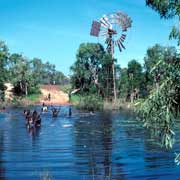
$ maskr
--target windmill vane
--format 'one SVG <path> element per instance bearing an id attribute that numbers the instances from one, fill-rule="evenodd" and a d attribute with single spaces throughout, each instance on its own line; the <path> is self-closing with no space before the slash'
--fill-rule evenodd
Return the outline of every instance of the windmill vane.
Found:
<path id="1" fill-rule="evenodd" d="M 125 33 L 127 32 L 128 28 L 130 28 L 132 24 L 132 20 L 131 19 L 126 13 L 119 11 L 120 12 L 112 13 L 107 15 L 103 15 L 101 19 L 98 21 L 93 21 L 91 30 L 90 35 L 95 36 L 97 37 L 102 36 L 105 41 L 105 42 L 107 45 L 107 51 L 111 53 L 112 55 L 114 52 L 114 46 L 116 46 L 118 47 L 120 52 L 123 50 L 121 49 L 125 49 L 124 42 L 126 38 L 126 34 Z"/>

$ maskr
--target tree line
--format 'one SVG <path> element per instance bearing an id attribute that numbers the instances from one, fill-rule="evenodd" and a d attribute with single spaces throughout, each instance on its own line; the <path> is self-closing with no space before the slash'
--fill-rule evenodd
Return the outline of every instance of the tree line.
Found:
<path id="1" fill-rule="evenodd" d="M 96 94 L 96 95 L 106 99 L 112 100 L 113 92 L 113 86 L 112 67 L 113 61 L 115 64 L 117 90 L 117 94 L 119 98 L 127 100 L 127 101 L 131 99 L 131 96 L 134 99 L 139 97 L 143 98 L 147 97 L 150 93 L 163 79 L 162 70 L 160 67 L 152 72 L 151 71 L 154 66 L 161 60 L 166 61 L 175 57 L 177 57 L 177 51 L 175 47 L 168 46 L 170 47 L 163 46 L 156 44 L 152 47 L 148 48 L 145 56 L 143 65 L 134 59 L 130 60 L 128 64 L 127 68 L 121 68 L 116 59 L 112 59 L 111 55 L 106 52 L 101 44 L 97 43 L 82 43 L 79 48 L 76 55 L 76 61 L 71 67 L 72 77 L 71 75 L 71 80 L 73 88 L 79 88 L 81 89 L 80 93 L 84 95 L 91 94 Z"/>
<path id="2" fill-rule="evenodd" d="M 20 95 L 26 95 L 30 94 L 39 93 L 39 85 L 48 84 L 64 84 L 68 82 L 70 80 L 61 72 L 56 70 L 56 69 L 55 65 L 48 63 L 50 62 L 43 63 L 41 59 L 37 58 L 30 59 L 26 57 L 21 54 L 15 53 L 10 53 L 7 45 L 2 41 L 0 41 L 0 94 L 1 100 L 3 100 L 5 87 L 3 83 L 9 82 L 13 84 L 14 88 L 15 94 Z"/>

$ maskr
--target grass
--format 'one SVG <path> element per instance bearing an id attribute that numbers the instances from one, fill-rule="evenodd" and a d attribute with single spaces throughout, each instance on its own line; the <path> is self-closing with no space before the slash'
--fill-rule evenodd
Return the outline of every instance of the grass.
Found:
<path id="1" fill-rule="evenodd" d="M 15 107 L 24 106 L 28 106 L 37 104 L 41 95 L 40 93 L 36 94 L 32 94 L 27 96 L 21 97 L 15 96 L 10 104 Z"/>
<path id="2" fill-rule="evenodd" d="M 31 101 L 32 103 L 36 103 L 39 99 L 41 95 L 40 93 L 38 94 L 33 94 L 29 95 L 26 97 L 24 98 L 28 101 Z"/>
<path id="3" fill-rule="evenodd" d="M 60 85 L 60 90 L 68 94 L 71 89 L 71 84 L 68 84 L 64 85 Z"/>
<path id="4" fill-rule="evenodd" d="M 72 95 L 71 96 L 71 103 L 74 105 L 78 105 L 80 101 L 80 97 L 81 99 L 80 95 L 74 94 Z"/>
<path id="5" fill-rule="evenodd" d="M 103 108 L 103 102 L 102 98 L 98 97 L 100 96 L 94 95 L 87 95 L 83 96 L 79 96 L 79 100 L 77 96 L 75 98 L 76 102 L 77 100 L 77 105 L 76 105 L 78 109 L 92 111 L 98 110 L 102 110 Z"/>

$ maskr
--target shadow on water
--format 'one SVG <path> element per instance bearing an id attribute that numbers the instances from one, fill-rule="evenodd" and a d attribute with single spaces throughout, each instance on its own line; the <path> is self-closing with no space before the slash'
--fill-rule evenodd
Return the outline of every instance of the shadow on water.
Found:
<path id="1" fill-rule="evenodd" d="M 59 116 L 53 119 L 51 111 L 41 114 L 42 124 L 41 128 L 28 130 L 26 127 L 22 109 L 12 109 L 10 113 L 6 113 L 0 114 L 0 179 L 16 180 L 27 179 L 25 180 L 39 179 L 43 172 L 47 172 L 53 179 L 61 180 L 111 180 L 141 179 L 154 180 L 179 179 L 180 173 L 179 168 L 173 163 L 174 151 L 180 151 L 180 147 L 177 145 L 170 151 L 161 148 L 155 139 L 153 139 L 149 133 L 143 129 L 135 117 L 128 113 L 104 112 L 92 114 L 83 112 L 79 112 L 75 109 L 72 109 L 72 117 L 67 116 L 68 112 L 68 106 L 62 107 Z M 36 107 L 40 112 L 40 107 Z M 178 132 L 176 137 L 179 137 Z"/>

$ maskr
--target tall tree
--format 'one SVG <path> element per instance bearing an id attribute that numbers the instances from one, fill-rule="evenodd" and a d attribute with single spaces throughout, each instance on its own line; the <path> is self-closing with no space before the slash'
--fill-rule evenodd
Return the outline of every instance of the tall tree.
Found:
<path id="1" fill-rule="evenodd" d="M 20 54 L 12 54 L 9 59 L 10 63 L 9 67 L 9 71 L 10 73 L 11 79 L 13 83 L 17 93 L 20 94 L 28 95 L 28 90 L 31 86 L 31 83 L 30 83 L 32 79 L 31 74 L 30 68 L 30 64 L 28 60 Z"/>
<path id="2" fill-rule="evenodd" d="M 7 81 L 7 68 L 8 58 L 9 54 L 7 45 L 2 41 L 0 41 L 0 100 L 3 100 L 4 98 L 4 88 L 5 90 L 4 83 L 6 79 Z"/>
<path id="3" fill-rule="evenodd" d="M 164 73 L 160 65 L 156 67 L 156 70 L 151 73 L 152 70 L 155 65 L 157 65 L 158 62 L 162 60 L 163 61 L 169 61 L 174 58 L 177 54 L 176 48 L 171 46 L 170 47 L 162 46 L 158 44 L 155 44 L 154 46 L 147 49 L 147 51 L 146 55 L 144 59 L 144 65 L 146 77 L 146 82 L 149 89 L 152 89 L 154 83 L 155 84 L 158 86 L 160 81 L 163 80 L 163 75 Z"/>
<path id="4" fill-rule="evenodd" d="M 119 85 L 120 95 L 121 97 L 125 97 L 127 98 L 135 92 L 139 95 L 139 93 L 142 88 L 142 84 L 144 75 L 143 76 L 142 68 L 141 64 L 138 61 L 134 60 L 130 60 L 128 64 L 128 68 L 125 68 L 121 69 L 121 73 L 119 81 Z"/>
<path id="5" fill-rule="evenodd" d="M 180 15 L 180 1 L 178 0 L 146 0 L 146 4 L 153 9 L 158 12 L 161 18 L 168 19 L 176 18 L 177 20 L 177 24 L 173 26 L 172 30 L 169 37 L 170 37 L 171 40 L 173 38 L 178 40 L 178 45 L 180 45 L 180 29 L 179 25 Z"/>
<path id="6" fill-rule="evenodd" d="M 81 44 L 78 50 L 76 57 L 76 61 L 72 67 L 71 66 L 71 70 L 73 74 L 71 78 L 73 86 L 76 88 L 81 88 L 82 92 L 97 91 L 96 86 L 99 82 L 100 61 L 103 58 L 104 52 L 105 54 L 104 49 L 102 45 L 94 43 L 90 43 L 84 44 L 85 43 Z"/>

